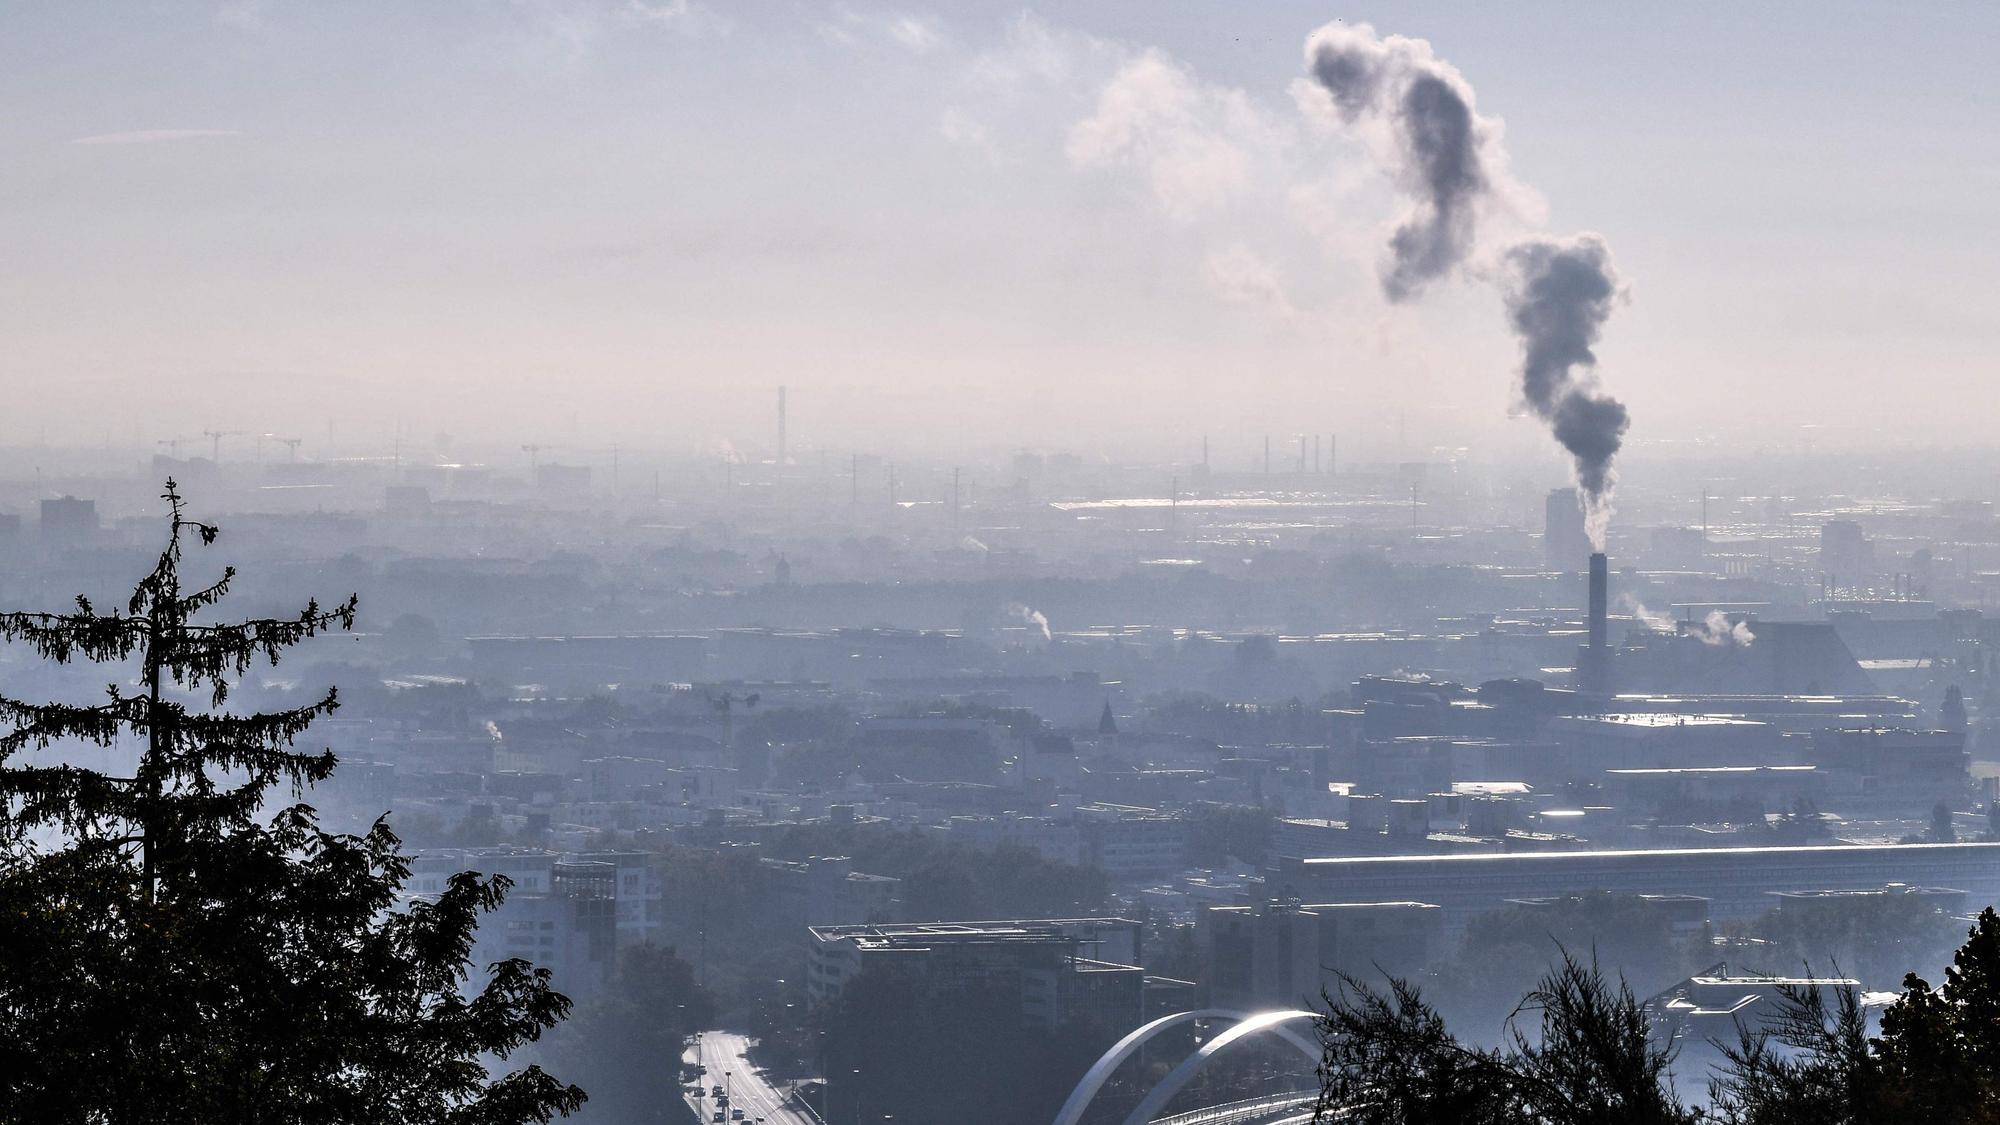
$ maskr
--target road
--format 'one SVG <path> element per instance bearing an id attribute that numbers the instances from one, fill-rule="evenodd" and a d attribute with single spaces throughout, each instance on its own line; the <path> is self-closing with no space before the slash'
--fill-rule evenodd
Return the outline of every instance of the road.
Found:
<path id="1" fill-rule="evenodd" d="M 780 1089 L 772 1085 L 745 1057 L 751 1040 L 740 1034 L 716 1030 L 702 1032 L 697 1042 L 684 1053 L 684 1060 L 701 1064 L 707 1069 L 701 1080 L 701 1096 L 687 1098 L 701 1122 L 711 1122 L 720 1104 L 708 1091 L 715 1085 L 723 1085 L 730 1096 L 730 1107 L 743 1109 L 745 1125 L 819 1125 L 807 1111 L 788 1107 Z"/>

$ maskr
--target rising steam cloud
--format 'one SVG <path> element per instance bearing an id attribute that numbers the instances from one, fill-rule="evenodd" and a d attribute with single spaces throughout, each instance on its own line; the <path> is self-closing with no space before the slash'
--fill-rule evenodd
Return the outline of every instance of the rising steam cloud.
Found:
<path id="1" fill-rule="evenodd" d="M 1308 36 L 1305 55 L 1314 83 L 1327 94 L 1335 114 L 1347 125 L 1386 128 L 1393 140 L 1390 173 L 1411 207 L 1390 239 L 1380 281 L 1391 301 L 1404 301 L 1465 263 L 1474 252 L 1478 217 L 1506 189 L 1505 155 L 1499 144 L 1499 125 L 1477 115 L 1472 87 L 1450 65 L 1435 57 L 1428 42 L 1398 36 L 1380 37 L 1367 25 L 1330 24 Z M 1571 456 L 1591 542 L 1602 551 L 1616 476 L 1613 463 L 1631 419 L 1624 405 L 1600 389 L 1592 347 L 1623 289 L 1602 238 L 1584 233 L 1566 240 L 1535 237 L 1503 252 L 1498 277 L 1509 318 L 1523 350 L 1519 384 L 1524 401 Z"/>
<path id="2" fill-rule="evenodd" d="M 1548 424 L 1559 443 L 1570 453 L 1592 544 L 1602 550 L 1615 475 L 1613 461 L 1630 421 L 1624 404 L 1604 393 L 1596 382 L 1594 344 L 1622 289 L 1603 239 L 1588 233 L 1565 241 L 1535 240 L 1512 247 L 1505 255 L 1504 296 L 1509 319 L 1522 345 L 1521 392 L 1527 407 Z"/>
<path id="3" fill-rule="evenodd" d="M 1048 619 L 1044 614 L 1025 605 L 1016 603 L 1006 608 L 1009 615 L 1019 620 L 1024 624 L 1037 629 L 1044 641 L 1052 641 L 1052 634 Z"/>
<path id="4" fill-rule="evenodd" d="M 1747 647 L 1755 641 L 1755 636 L 1748 623 L 1740 620 L 1732 622 L 1727 614 L 1720 610 L 1713 610 L 1706 617 L 1703 622 L 1690 628 L 1690 632 L 1706 644 L 1716 647 Z"/>
<path id="5" fill-rule="evenodd" d="M 1701 621 L 1676 622 L 1672 617 L 1649 608 L 1629 594 L 1620 597 L 1620 605 L 1654 631 L 1672 634 L 1682 633 L 1712 647 L 1748 647 L 1756 641 L 1755 633 L 1746 620 L 1734 620 L 1722 610 L 1712 610 Z"/>

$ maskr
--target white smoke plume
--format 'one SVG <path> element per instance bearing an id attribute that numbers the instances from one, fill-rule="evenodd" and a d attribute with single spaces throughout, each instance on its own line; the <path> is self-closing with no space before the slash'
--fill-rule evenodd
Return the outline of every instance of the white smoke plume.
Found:
<path id="1" fill-rule="evenodd" d="M 1044 641 L 1052 641 L 1052 634 L 1047 616 L 1023 604 L 1016 603 L 1009 606 L 1007 610 L 1008 614 L 1026 624 L 1038 629 Z"/>
<path id="2" fill-rule="evenodd" d="M 1629 593 L 1619 598 L 1619 605 L 1656 632 L 1676 633 L 1681 631 L 1707 645 L 1718 647 L 1747 647 L 1755 641 L 1755 635 L 1747 622 L 1741 621 L 1732 622 L 1726 613 L 1720 610 L 1713 610 L 1700 622 L 1688 622 L 1684 626 L 1670 616 L 1651 609 Z"/>
<path id="3" fill-rule="evenodd" d="M 1650 609 L 1635 597 L 1628 593 L 1619 597 L 1619 606 L 1643 622 L 1649 628 L 1658 632 L 1672 633 L 1676 631 L 1676 623 L 1672 617 Z"/>
<path id="4" fill-rule="evenodd" d="M 1709 613 L 1701 623 L 1690 626 L 1689 633 L 1708 645 L 1719 647 L 1747 647 L 1755 641 L 1755 636 L 1747 622 L 1739 621 L 1732 623 L 1722 610 L 1714 610 Z"/>

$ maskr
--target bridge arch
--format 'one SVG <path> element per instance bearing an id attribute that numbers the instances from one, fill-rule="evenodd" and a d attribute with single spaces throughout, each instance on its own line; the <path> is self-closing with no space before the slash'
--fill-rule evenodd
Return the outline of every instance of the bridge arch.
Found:
<path id="1" fill-rule="evenodd" d="M 1315 1064 L 1322 1058 L 1320 1048 L 1286 1025 L 1302 1020 L 1312 1020 L 1315 1014 L 1301 1009 L 1262 1012 L 1242 1020 L 1211 1039 L 1167 1074 L 1125 1118 L 1124 1125 L 1145 1125 L 1218 1053 L 1243 1038 L 1268 1032 L 1275 1034 L 1297 1047 Z"/>
<path id="2" fill-rule="evenodd" d="M 1240 1010 L 1209 1008 L 1172 1014 L 1152 1021 L 1127 1034 L 1103 1054 L 1081 1078 L 1055 1119 L 1054 1125 L 1077 1125 L 1086 1108 L 1117 1068 L 1157 1035 L 1183 1024 L 1203 1020 L 1236 1020 L 1229 1030 L 1216 1037 L 1168 1075 L 1162 1084 L 1175 1083 L 1167 1095 L 1159 1100 L 1163 1105 L 1200 1067 L 1189 1068 L 1189 1064 L 1213 1054 L 1218 1044 L 1269 1029 L 1316 1062 L 1320 1059 L 1320 1046 L 1284 1024 L 1301 1015 L 1310 1018 L 1311 1013 L 1291 1012 L 1254 1014 Z M 1243 1028 L 1275 1014 L 1287 1018 L 1263 1023 L 1246 1032 Z M 1150 1094 L 1144 1104 L 1154 1101 Z"/>

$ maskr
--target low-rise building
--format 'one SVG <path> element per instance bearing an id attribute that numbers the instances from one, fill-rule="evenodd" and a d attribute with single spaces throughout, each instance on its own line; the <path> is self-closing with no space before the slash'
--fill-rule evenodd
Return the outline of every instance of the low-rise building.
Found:
<path id="1" fill-rule="evenodd" d="M 1716 921 L 1748 919 L 1771 909 L 1770 892 L 1880 888 L 1891 882 L 1964 888 L 1971 908 L 2000 901 L 2000 841 L 1893 845 L 1826 845 L 1634 850 L 1608 850 L 1298 858 L 1280 857 L 1268 880 L 1272 892 L 1305 900 L 1347 901 L 1420 900 L 1442 906 L 1446 931 L 1458 932 L 1477 914 L 1501 908 L 1510 900 L 1600 891 L 1636 895 L 1705 895 Z"/>
<path id="2" fill-rule="evenodd" d="M 1441 911 L 1433 904 L 1405 901 L 1325 903 L 1271 902 L 1261 906 L 1218 906 L 1202 910 L 1196 923 L 1203 982 L 1213 1006 L 1250 1010 L 1274 1006 L 1308 1006 L 1317 1002 L 1325 988 L 1337 988 L 1340 973 L 1361 977 L 1412 973 L 1428 962 L 1441 934 Z"/>
<path id="3" fill-rule="evenodd" d="M 1143 928 L 1139 922 L 1114 917 L 811 927 L 806 981 L 808 1002 L 816 1006 L 831 1001 L 863 973 L 898 974 L 917 984 L 924 995 L 939 998 L 977 993 L 987 1002 L 1014 1003 L 1025 1020 L 1048 1027 L 1091 1018 L 1111 1027 L 1132 1027 L 1142 1012 L 1143 969 L 1139 968 Z"/>

